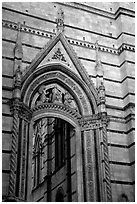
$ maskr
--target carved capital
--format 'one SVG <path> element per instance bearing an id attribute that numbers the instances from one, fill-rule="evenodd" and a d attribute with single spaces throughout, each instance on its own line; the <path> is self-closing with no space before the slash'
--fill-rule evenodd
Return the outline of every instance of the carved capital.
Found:
<path id="1" fill-rule="evenodd" d="M 11 113 L 14 114 L 18 114 L 18 117 L 25 119 L 30 122 L 32 116 L 32 112 L 30 108 L 18 99 L 11 99 L 8 103 L 10 107 Z"/>
<path id="2" fill-rule="evenodd" d="M 98 113 L 100 114 L 95 114 L 91 116 L 86 116 L 80 119 L 79 120 L 79 125 L 81 126 L 82 130 L 86 130 L 95 129 L 101 128 L 105 125 L 106 127 L 109 121 L 109 119 L 106 113 Z"/>
<path id="3" fill-rule="evenodd" d="M 10 110 L 12 114 L 16 114 L 14 113 L 18 114 L 20 109 L 20 100 L 18 99 L 13 99 L 15 98 L 11 99 L 12 100 L 8 101 L 9 107 L 10 105 Z"/>
<path id="4" fill-rule="evenodd" d="M 20 117 L 26 120 L 28 121 L 26 122 L 30 122 L 30 121 L 32 117 L 32 111 L 28 106 L 23 103 L 21 103 L 21 106 L 19 114 L 20 114 Z"/>
<path id="5" fill-rule="evenodd" d="M 82 130 L 86 130 L 95 129 L 102 127 L 102 125 L 101 121 L 98 116 L 99 115 L 91 115 L 93 116 L 89 116 L 83 117 L 83 118 L 79 120 L 79 125 L 80 125 Z"/>
<path id="6" fill-rule="evenodd" d="M 100 119 L 103 125 L 105 124 L 107 126 L 110 120 L 110 118 L 108 117 L 106 112 L 100 112 L 102 113 L 98 113 L 98 119 Z"/>

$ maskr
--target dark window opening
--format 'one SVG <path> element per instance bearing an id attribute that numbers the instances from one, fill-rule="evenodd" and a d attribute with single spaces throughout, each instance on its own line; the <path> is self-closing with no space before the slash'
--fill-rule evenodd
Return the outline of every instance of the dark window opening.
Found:
<path id="1" fill-rule="evenodd" d="M 64 121 L 60 119 L 56 119 L 55 122 L 54 131 L 55 129 L 55 167 L 56 169 L 60 167 L 64 164 L 65 158 L 65 121 Z"/>

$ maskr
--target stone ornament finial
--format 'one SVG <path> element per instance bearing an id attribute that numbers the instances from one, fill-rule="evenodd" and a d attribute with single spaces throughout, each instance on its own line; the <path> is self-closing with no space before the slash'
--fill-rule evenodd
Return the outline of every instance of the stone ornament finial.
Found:
<path id="1" fill-rule="evenodd" d="M 57 14 L 57 20 L 56 18 L 57 27 L 56 25 L 57 31 L 58 33 L 59 31 L 62 32 L 64 31 L 64 12 L 61 7 L 60 9 L 59 7 L 59 10 Z"/>
<path id="2" fill-rule="evenodd" d="M 99 52 L 99 48 L 98 39 L 95 43 L 96 55 L 96 63 L 95 67 L 98 75 L 103 76 L 104 72 L 103 74 L 103 69 L 102 64 L 100 58 Z"/>
<path id="3" fill-rule="evenodd" d="M 16 44 L 14 50 L 14 54 L 15 58 L 20 59 L 24 58 L 23 57 L 23 52 L 21 38 L 21 24 L 22 23 L 18 22 L 17 29 L 17 35 Z"/>
<path id="4" fill-rule="evenodd" d="M 99 52 L 99 48 L 98 39 L 95 43 L 96 55 L 96 63 L 99 63 L 100 61 Z"/>
<path id="5" fill-rule="evenodd" d="M 15 72 L 14 84 L 13 97 L 13 98 L 17 98 L 20 99 L 21 95 L 21 90 L 20 92 L 21 88 L 21 84 L 22 74 L 20 65 L 19 65 Z"/>
<path id="6" fill-rule="evenodd" d="M 17 83 L 21 84 L 21 80 L 22 74 L 20 65 L 19 65 L 16 71 L 15 76 L 15 83 Z"/>

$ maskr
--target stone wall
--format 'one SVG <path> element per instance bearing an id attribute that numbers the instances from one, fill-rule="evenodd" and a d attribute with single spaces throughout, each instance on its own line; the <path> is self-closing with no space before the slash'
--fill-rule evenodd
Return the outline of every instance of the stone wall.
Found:
<path id="1" fill-rule="evenodd" d="M 134 111 L 135 103 L 134 99 L 135 93 L 134 89 L 135 73 L 135 37 L 134 18 L 135 14 L 134 9 L 134 2 L 127 3 L 123 2 L 119 3 L 97 3 L 93 2 L 87 3 L 32 3 L 25 2 L 15 3 L 10 2 L 8 3 L 4 2 L 2 12 L 3 25 L 2 36 L 2 84 L 3 90 L 2 94 L 3 110 L 2 126 L 3 140 L 3 195 L 6 195 L 8 190 L 8 179 L 10 171 L 9 166 L 9 162 L 11 150 L 12 117 L 7 101 L 12 98 L 13 80 L 13 73 L 14 57 L 13 50 L 15 46 L 17 35 L 17 23 L 21 21 L 22 27 L 21 32 L 23 52 L 22 71 L 25 74 L 27 67 L 41 49 L 56 33 L 56 22 L 57 12 L 60 6 L 63 10 L 65 15 L 65 34 L 69 42 L 84 66 L 95 85 L 96 85 L 96 79 L 95 62 L 96 58 L 95 51 L 95 43 L 98 39 L 100 48 L 100 56 L 104 71 L 104 81 L 106 93 L 106 104 L 108 116 L 111 118 L 108 127 L 108 140 L 109 154 L 111 173 L 112 193 L 113 201 L 117 201 L 120 194 L 125 193 L 130 201 L 134 201 L 134 160 L 134 133 L 135 129 L 134 120 L 135 113 Z"/>

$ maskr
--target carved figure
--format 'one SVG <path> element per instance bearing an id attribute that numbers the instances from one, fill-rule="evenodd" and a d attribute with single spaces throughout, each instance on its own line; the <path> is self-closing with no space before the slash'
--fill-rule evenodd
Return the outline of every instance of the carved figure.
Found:
<path id="1" fill-rule="evenodd" d="M 69 107 L 74 109 L 77 110 L 77 107 L 75 106 L 73 97 L 67 92 L 65 92 L 64 99 L 64 105 L 70 106 Z"/>
<path id="2" fill-rule="evenodd" d="M 50 100 L 50 95 L 48 91 L 47 89 L 46 91 L 46 86 L 41 86 L 39 90 L 40 95 L 40 99 L 37 103 L 37 105 L 43 103 L 51 101 Z"/>
<path id="3" fill-rule="evenodd" d="M 62 94 L 60 90 L 58 90 L 57 86 L 54 86 L 53 90 L 52 88 L 52 101 L 53 103 L 56 102 L 62 103 Z"/>

